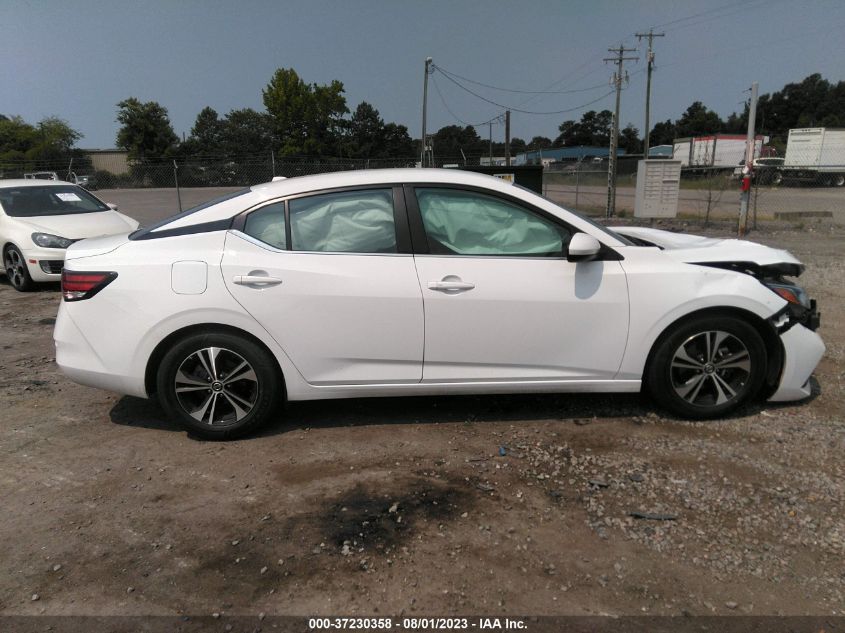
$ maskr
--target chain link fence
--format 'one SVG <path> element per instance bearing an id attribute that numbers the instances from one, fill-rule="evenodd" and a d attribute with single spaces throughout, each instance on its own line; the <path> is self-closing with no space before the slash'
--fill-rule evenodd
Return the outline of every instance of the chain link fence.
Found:
<path id="1" fill-rule="evenodd" d="M 760 221 L 785 221 L 801 223 L 811 221 L 845 224 L 845 167 L 832 164 L 811 169 L 785 166 L 783 158 L 763 158 L 756 161 L 752 179 L 749 209 L 749 226 L 754 227 Z M 678 205 L 678 217 L 706 224 L 716 220 L 737 219 L 739 214 L 742 176 L 742 167 L 739 162 L 732 168 L 682 168 Z M 551 164 L 544 172 L 544 194 L 556 202 L 590 215 L 602 216 L 606 213 L 607 195 L 607 160 Z M 616 212 L 619 217 L 633 216 L 635 201 L 637 160 L 619 160 L 616 195 Z M 840 165 L 845 165 L 844 150 Z"/>
<path id="2" fill-rule="evenodd" d="M 604 215 L 606 211 L 608 180 L 608 160 L 604 158 L 589 158 L 582 160 L 575 160 L 552 163 L 545 168 L 543 190 L 546 196 L 558 203 L 590 215 Z M 633 215 L 638 157 L 620 157 L 617 162 L 616 195 L 616 204 L 617 216 Z"/>
<path id="3" fill-rule="evenodd" d="M 91 156 L 89 161 L 34 162 L 0 162 L 0 178 L 20 178 L 40 172 L 40 177 L 53 177 L 78 183 L 93 189 L 240 187 L 266 182 L 277 176 L 290 177 L 351 170 L 416 167 L 418 157 L 391 159 L 349 159 L 277 158 L 268 154 L 227 157 L 182 157 L 159 161 L 127 161 L 125 155 Z M 841 145 L 822 150 L 793 143 L 797 150 L 788 149 L 786 158 L 766 157 L 756 160 L 749 209 L 749 224 L 768 220 L 845 222 L 845 133 Z M 688 167 L 682 170 L 678 209 L 678 217 L 704 222 L 738 218 L 742 167 L 739 158 L 729 167 Z M 553 163 L 544 169 L 543 191 L 546 196 L 563 205 L 591 215 L 604 216 L 607 200 L 607 159 L 590 159 Z M 617 166 L 616 212 L 619 217 L 633 216 L 638 156 L 620 157 Z M 442 158 L 435 161 L 438 167 L 479 163 L 477 157 L 468 161 Z"/>
<path id="4" fill-rule="evenodd" d="M 416 158 L 382 159 L 279 159 L 268 153 L 263 155 L 251 155 L 231 157 L 184 157 L 155 161 L 127 161 L 124 155 L 96 156 L 91 162 L 91 168 L 84 174 L 72 171 L 72 165 L 67 162 L 0 162 L 0 179 L 31 177 L 33 173 L 47 179 L 51 174 L 59 179 L 73 182 L 85 175 L 86 186 L 92 189 L 187 187 L 224 187 L 249 186 L 268 181 L 277 176 L 289 177 L 352 170 L 403 167 L 416 167 Z"/>

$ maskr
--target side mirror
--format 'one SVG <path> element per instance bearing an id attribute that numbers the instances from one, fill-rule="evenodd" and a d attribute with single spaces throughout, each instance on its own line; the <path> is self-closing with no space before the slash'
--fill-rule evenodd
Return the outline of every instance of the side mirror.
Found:
<path id="1" fill-rule="evenodd" d="M 118 205 L 114 203 L 106 203 L 107 206 L 112 210 L 118 211 Z"/>
<path id="2" fill-rule="evenodd" d="M 568 262 L 578 262 L 589 261 L 596 257 L 601 248 L 600 242 L 592 236 L 585 233 L 580 232 L 573 235 L 570 241 L 568 249 L 567 258 Z"/>

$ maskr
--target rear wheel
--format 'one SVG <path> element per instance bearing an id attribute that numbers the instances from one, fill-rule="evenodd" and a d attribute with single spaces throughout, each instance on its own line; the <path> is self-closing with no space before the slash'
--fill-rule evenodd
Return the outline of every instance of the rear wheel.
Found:
<path id="1" fill-rule="evenodd" d="M 831 179 L 832 186 L 838 187 L 842 187 L 845 183 L 845 174 L 834 174 Z"/>
<path id="2" fill-rule="evenodd" d="M 774 185 L 780 185 L 783 181 L 783 176 L 782 172 L 778 171 L 775 171 L 771 176 L 770 182 Z"/>
<path id="3" fill-rule="evenodd" d="M 761 337 L 753 327 L 743 320 L 726 316 L 699 317 L 678 325 L 658 342 L 647 373 L 647 385 L 655 400 L 670 411 L 682 417 L 694 419 L 707 419 L 725 415 L 757 395 L 763 385 L 767 362 L 767 353 Z"/>
<path id="4" fill-rule="evenodd" d="M 21 292 L 31 291 L 36 287 L 31 277 L 25 260 L 20 250 L 14 245 L 10 245 L 5 249 L 4 256 L 4 268 L 8 279 L 11 285 L 17 290 Z"/>
<path id="5" fill-rule="evenodd" d="M 278 409 L 283 382 L 273 359 L 266 350 L 248 339 L 227 333 L 192 334 L 176 344 L 162 359 L 157 377 L 157 387 L 161 402 L 169 416 L 193 433 L 206 439 L 230 439 L 249 433 L 269 421 Z"/>

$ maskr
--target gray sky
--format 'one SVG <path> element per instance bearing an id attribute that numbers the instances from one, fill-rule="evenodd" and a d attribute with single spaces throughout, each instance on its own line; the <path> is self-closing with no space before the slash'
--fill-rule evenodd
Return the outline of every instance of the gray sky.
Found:
<path id="1" fill-rule="evenodd" d="M 451 0 L 241 1 L 0 0 L 0 113 L 23 116 L 29 123 L 56 114 L 84 134 L 80 147 L 114 147 L 116 102 L 130 96 L 157 101 L 168 109 L 175 131 L 188 134 L 198 112 L 207 105 L 221 113 L 249 106 L 263 111 L 261 92 L 277 67 L 293 67 L 306 82 L 343 81 L 350 110 L 363 100 L 373 103 L 385 120 L 406 124 L 413 138 L 420 135 L 423 63 L 429 54 L 439 66 L 467 79 L 513 90 L 586 90 L 564 94 L 531 95 L 494 90 L 460 80 L 466 87 L 499 104 L 540 112 L 579 108 L 567 113 L 545 115 L 512 113 L 512 135 L 528 140 L 534 135 L 556 136 L 558 124 L 589 109 L 613 109 L 612 95 L 579 109 L 610 91 L 611 66 L 602 62 L 609 46 L 637 46 L 633 33 L 655 26 L 667 36 L 655 40 L 656 62 L 652 101 L 652 122 L 678 117 L 689 104 L 698 99 L 724 117 L 740 108 L 750 82 L 759 80 L 761 93 L 771 92 L 816 71 L 832 82 L 845 79 L 845 2 L 841 0 L 749 0 L 729 4 L 724 0 Z M 436 72 L 429 94 L 429 130 L 462 121 L 476 123 L 498 115 L 503 109 L 479 100 Z M 643 128 L 645 61 L 641 46 L 639 63 L 629 63 L 630 85 L 622 94 L 622 121 Z M 493 129 L 494 138 L 503 139 L 502 125 Z"/>

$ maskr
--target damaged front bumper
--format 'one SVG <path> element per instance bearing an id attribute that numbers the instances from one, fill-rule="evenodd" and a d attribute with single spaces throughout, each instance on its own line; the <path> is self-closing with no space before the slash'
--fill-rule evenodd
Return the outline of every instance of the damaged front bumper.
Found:
<path id="1" fill-rule="evenodd" d="M 777 331 L 783 347 L 783 362 L 778 387 L 768 400 L 772 402 L 786 402 L 808 398 L 812 392 L 810 381 L 811 374 L 815 370 L 825 351 L 825 346 L 821 338 L 816 332 L 820 323 L 820 316 L 814 299 L 808 308 L 791 303 L 769 320 Z"/>

